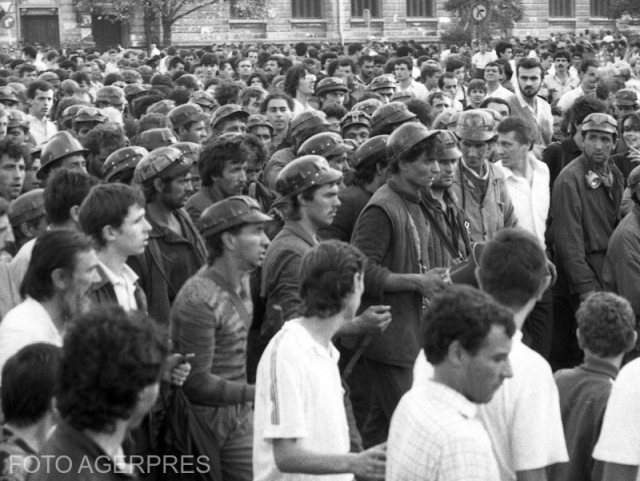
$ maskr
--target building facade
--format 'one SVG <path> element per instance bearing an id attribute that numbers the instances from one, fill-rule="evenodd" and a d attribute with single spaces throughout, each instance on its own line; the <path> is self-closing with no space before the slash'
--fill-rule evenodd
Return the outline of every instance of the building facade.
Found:
<path id="1" fill-rule="evenodd" d="M 172 44 L 179 46 L 203 46 L 217 43 L 262 42 L 287 43 L 300 41 L 315 42 L 321 41 L 342 42 L 364 41 L 370 37 L 393 40 L 412 39 L 419 41 L 435 41 L 451 21 L 449 15 L 442 6 L 445 0 L 264 0 L 262 19 L 251 19 L 237 3 L 242 0 L 230 0 L 206 7 L 179 20 L 172 28 Z M 125 47 L 143 47 L 152 42 L 161 43 L 160 19 L 144 17 L 143 12 L 135 12 L 125 20 L 119 20 L 111 14 L 108 2 L 98 4 L 92 0 L 13 0 L 0 29 L 0 44 L 36 43 L 58 47 L 83 45 L 101 48 L 118 45 Z M 524 0 L 526 18 L 515 27 L 514 35 L 547 37 L 551 32 L 569 32 L 613 27 L 612 22 L 606 16 L 611 0 Z M 12 17 L 13 21 L 6 21 L 6 17 Z"/>

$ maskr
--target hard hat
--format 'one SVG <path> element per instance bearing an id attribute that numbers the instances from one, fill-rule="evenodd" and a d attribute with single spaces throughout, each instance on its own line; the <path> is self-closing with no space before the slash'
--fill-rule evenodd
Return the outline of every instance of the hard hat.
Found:
<path id="1" fill-rule="evenodd" d="M 494 116 L 485 110 L 477 109 L 461 112 L 455 127 L 455 134 L 461 139 L 473 141 L 481 141 L 485 142 L 495 138 L 495 132 L 496 122 Z"/>
<path id="2" fill-rule="evenodd" d="M 291 197 L 297 195 L 314 186 L 319 186 L 332 183 L 337 182 L 342 178 L 342 173 L 335 169 L 331 168 L 326 159 L 317 155 L 306 155 L 294 160 L 286 165 L 278 175 L 276 182 L 276 191 L 282 195 Z"/>
<path id="3" fill-rule="evenodd" d="M 305 141 L 298 150 L 297 155 L 299 156 L 310 155 L 318 155 L 327 159 L 330 157 L 353 151 L 353 147 L 345 143 L 343 138 L 338 134 L 334 132 L 325 132 L 314 135 Z"/>
<path id="4" fill-rule="evenodd" d="M 134 169 L 143 157 L 149 153 L 145 148 L 138 146 L 129 146 L 117 150 L 109 155 L 105 161 L 102 168 L 102 177 L 106 182 L 110 182 L 113 177 L 128 169 Z"/>
<path id="5" fill-rule="evenodd" d="M 64 158 L 74 154 L 79 154 L 84 155 L 90 151 L 84 148 L 76 138 L 66 131 L 55 133 L 43 147 L 41 157 L 41 168 L 36 172 L 36 177 L 42 181 L 56 162 Z"/>
<path id="6" fill-rule="evenodd" d="M 389 162 L 396 162 L 414 146 L 423 141 L 437 135 L 437 131 L 430 131 L 423 124 L 414 122 L 401 125 L 388 138 L 386 146 L 386 151 Z"/>
<path id="7" fill-rule="evenodd" d="M 387 135 L 378 135 L 370 138 L 360 145 L 355 152 L 355 169 L 358 170 L 382 162 L 387 163 L 387 158 L 386 147 L 389 136 Z"/>

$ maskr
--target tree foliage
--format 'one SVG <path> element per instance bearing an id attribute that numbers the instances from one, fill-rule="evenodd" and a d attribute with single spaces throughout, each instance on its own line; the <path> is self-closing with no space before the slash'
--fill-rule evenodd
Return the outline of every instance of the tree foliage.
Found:
<path id="1" fill-rule="evenodd" d="M 628 16 L 634 18 L 640 18 L 640 1 L 636 0 L 612 0 L 610 9 L 609 10 L 609 18 L 616 20 L 621 18 L 624 16 Z"/>
<path id="2" fill-rule="evenodd" d="M 488 16 L 481 26 L 483 31 L 487 33 L 492 33 L 496 31 L 502 36 L 508 36 L 516 23 L 521 21 L 524 17 L 525 10 L 522 0 L 447 0 L 444 4 L 444 8 L 455 16 L 465 31 L 476 23 L 473 19 L 471 13 L 474 6 L 479 3 L 484 4 L 488 9 Z M 628 0 L 632 2 L 637 0 Z"/>

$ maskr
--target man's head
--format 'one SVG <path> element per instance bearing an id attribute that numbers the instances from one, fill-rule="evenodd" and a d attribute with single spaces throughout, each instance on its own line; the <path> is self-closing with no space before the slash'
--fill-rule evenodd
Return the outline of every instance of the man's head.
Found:
<path id="1" fill-rule="evenodd" d="M 598 82 L 599 77 L 598 72 L 599 64 L 597 60 L 589 58 L 582 61 L 579 66 L 579 74 L 581 82 L 581 86 L 584 91 L 591 92 L 595 90 Z"/>
<path id="2" fill-rule="evenodd" d="M 244 111 L 251 115 L 260 114 L 260 107 L 265 98 L 265 92 L 261 88 L 253 87 L 248 87 L 240 91 L 238 99 L 239 103 Z"/>
<path id="3" fill-rule="evenodd" d="M 482 79 L 474 79 L 469 82 L 468 91 L 469 99 L 472 105 L 478 108 L 487 95 L 487 87 L 486 82 Z"/>
<path id="4" fill-rule="evenodd" d="M 34 65 L 27 63 L 20 65 L 17 69 L 17 74 L 21 81 L 25 86 L 29 86 L 32 82 L 36 80 L 38 74 L 37 69 Z"/>
<path id="5" fill-rule="evenodd" d="M 538 61 L 533 58 L 525 58 L 518 63 L 516 71 L 517 73 L 518 83 L 520 91 L 525 98 L 531 99 L 535 98 L 541 87 L 544 73 Z"/>
<path id="6" fill-rule="evenodd" d="M 342 136 L 345 140 L 349 139 L 354 141 L 358 147 L 370 137 L 371 124 L 370 122 L 371 118 L 364 111 L 356 110 L 352 110 L 343 117 L 340 122 L 341 132 Z"/>
<path id="7" fill-rule="evenodd" d="M 509 356 L 511 349 L 511 339 L 515 332 L 516 327 L 513 320 L 513 314 L 490 296 L 471 287 L 459 285 L 450 287 L 432 299 L 423 316 L 423 347 L 428 362 L 432 364 L 440 380 L 466 397 L 469 401 L 480 404 L 488 403 L 505 379 L 513 376 Z"/>
<path id="8" fill-rule="evenodd" d="M 113 433 L 118 423 L 125 422 L 125 429 L 136 428 L 155 403 L 158 394 L 160 376 L 168 350 L 168 340 L 156 323 L 140 312 L 127 313 L 119 306 L 97 308 L 77 318 L 66 334 L 58 380 L 56 404 L 62 418 L 74 428 L 80 431 L 88 430 L 98 433 Z"/>
<path id="9" fill-rule="evenodd" d="M 571 57 L 570 53 L 566 50 L 557 50 L 553 57 L 554 61 L 554 65 L 557 73 L 559 73 L 563 75 L 567 73 L 570 65 L 571 65 Z"/>
<path id="10" fill-rule="evenodd" d="M 354 183 L 363 186 L 371 185 L 378 177 L 380 186 L 388 177 L 388 164 L 386 152 L 386 146 L 389 135 L 380 135 L 372 137 L 362 143 L 357 149 L 354 156 L 355 170 Z"/>
<path id="11" fill-rule="evenodd" d="M 358 59 L 358 64 L 360 76 L 364 81 L 368 81 L 373 77 L 374 67 L 374 59 L 369 55 L 361 55 Z"/>
<path id="12" fill-rule="evenodd" d="M 342 242 L 331 240 L 318 245 L 305 254 L 300 268 L 299 293 L 302 303 L 300 312 L 304 317 L 325 319 L 343 312 L 345 320 L 350 321 L 355 315 L 360 303 L 360 299 L 364 289 L 363 281 L 366 258 L 356 247 Z"/>
<path id="13" fill-rule="evenodd" d="M 618 125 L 617 121 L 610 115 L 602 113 L 594 113 L 586 117 L 583 122 L 581 128 L 583 153 L 588 160 L 597 165 L 604 165 L 609 159 L 617 141 Z"/>
<path id="14" fill-rule="evenodd" d="M 578 329 L 577 333 L 580 347 L 590 354 L 603 358 L 609 358 L 616 357 L 634 348 L 637 336 L 636 331 L 636 317 L 629 301 L 613 293 L 605 292 L 598 292 L 589 296 L 586 300 L 582 302 L 576 314 Z"/>
<path id="15" fill-rule="evenodd" d="M 485 109 L 490 109 L 495 111 L 499 113 L 502 118 L 507 118 L 510 114 L 510 107 L 508 103 L 504 99 L 496 97 L 489 97 L 484 99 L 480 105 L 480 108 Z"/>
<path id="16" fill-rule="evenodd" d="M 521 165 L 526 161 L 529 151 L 532 147 L 534 140 L 534 136 L 528 124 L 520 118 L 515 116 L 503 119 L 498 125 L 496 129 L 498 136 L 495 149 L 496 158 L 502 162 L 503 166 L 512 169 Z"/>
<path id="17" fill-rule="evenodd" d="M 449 72 L 445 72 L 438 80 L 438 86 L 441 91 L 448 94 L 452 99 L 455 98 L 458 88 L 459 82 L 457 78 L 453 73 Z"/>
<path id="18" fill-rule="evenodd" d="M 77 223 L 79 207 L 93 186 L 97 184 L 97 179 L 93 178 L 86 173 L 74 170 L 64 169 L 60 169 L 51 176 L 51 180 L 47 185 L 44 191 L 44 197 L 45 211 L 47 220 L 51 225 L 60 226 Z"/>
<path id="19" fill-rule="evenodd" d="M 215 184 L 219 191 L 226 197 L 242 194 L 247 180 L 246 173 L 248 164 L 247 160 L 249 153 L 243 143 L 243 135 L 226 135 L 219 137 L 216 141 L 207 143 L 201 151 L 198 162 L 203 186 L 207 187 Z"/>
<path id="20" fill-rule="evenodd" d="M 395 60 L 394 72 L 397 82 L 403 82 L 410 81 L 413 67 L 413 61 L 408 57 L 403 57 Z"/>
<path id="21" fill-rule="evenodd" d="M 221 134 L 230 133 L 235 133 L 244 134 L 246 131 L 246 124 L 249 113 L 244 110 L 237 104 L 227 104 L 217 109 L 211 118 L 211 128 L 217 131 Z"/>
<path id="22" fill-rule="evenodd" d="M 266 97 L 261 106 L 261 113 L 267 116 L 270 122 L 273 126 L 276 133 L 283 133 L 287 131 L 293 114 L 294 104 L 293 99 L 288 95 L 280 93 L 273 93 Z"/>
<path id="23" fill-rule="evenodd" d="M 424 63 L 421 68 L 421 78 L 427 89 L 431 91 L 438 87 L 438 81 L 443 72 L 441 68 L 438 64 Z"/>
<path id="24" fill-rule="evenodd" d="M 447 130 L 439 130 L 437 133 L 437 138 L 434 155 L 438 160 L 440 171 L 434 180 L 431 186 L 432 190 L 444 190 L 452 187 L 454 178 L 454 172 L 458 162 L 462 155 L 458 147 L 458 143 L 454 133 Z"/>
<path id="25" fill-rule="evenodd" d="M 546 256 L 539 240 L 532 234 L 520 229 L 503 229 L 490 241 L 484 246 L 476 272 L 477 279 L 482 290 L 513 311 L 518 312 L 526 308 L 532 308 L 536 301 L 540 299 L 550 282 L 550 278 Z"/>
<path id="26" fill-rule="evenodd" d="M 75 132 L 77 138 L 81 143 L 84 142 L 89 132 L 98 125 L 103 124 L 108 120 L 107 116 L 99 109 L 92 107 L 85 107 L 78 110 L 74 116 L 72 123 L 74 132 Z"/>
<path id="27" fill-rule="evenodd" d="M 265 233 L 265 223 L 273 219 L 262 213 L 259 204 L 253 199 L 246 196 L 231 196 L 209 207 L 202 213 L 199 223 L 200 230 L 207 246 L 208 254 L 208 262 L 210 266 L 219 258 L 226 255 L 234 259 L 238 268 L 242 271 L 248 271 L 260 265 L 265 256 L 269 241 Z"/>
<path id="28" fill-rule="evenodd" d="M 264 69 L 271 78 L 275 78 L 277 76 L 282 74 L 283 62 L 282 57 L 278 56 L 270 56 L 265 64 Z"/>
<path id="29" fill-rule="evenodd" d="M 339 185 L 342 180 L 342 172 L 332 169 L 325 158 L 315 155 L 306 155 L 298 158 L 286 165 L 278 175 L 276 182 L 276 191 L 281 195 L 289 200 L 290 204 L 289 219 L 298 220 L 305 218 L 317 228 L 331 225 L 340 205 L 338 197 Z"/>
<path id="30" fill-rule="evenodd" d="M 0 142 L 0 196 L 10 201 L 17 199 L 22 191 L 25 175 L 25 163 L 24 158 L 26 153 L 24 147 L 7 139 L 2 139 Z"/>
<path id="31" fill-rule="evenodd" d="M 505 41 L 501 41 L 496 44 L 495 51 L 498 59 L 511 60 L 513 53 L 513 47 L 511 43 Z"/>
<path id="32" fill-rule="evenodd" d="M 315 88 L 315 94 L 318 98 L 323 106 L 330 103 L 336 103 L 340 105 L 344 104 L 345 99 L 348 95 L 348 86 L 342 78 L 336 77 L 326 77 L 318 82 Z"/>
<path id="33" fill-rule="evenodd" d="M 5 421 L 9 426 L 21 429 L 31 427 L 45 420 L 44 431 L 53 426 L 53 400 L 57 376 L 61 358 L 61 351 L 59 347 L 46 343 L 35 343 L 22 348 L 5 363 L 2 370 L 1 400 Z"/>
<path id="34" fill-rule="evenodd" d="M 53 106 L 54 98 L 54 88 L 49 82 L 35 81 L 29 85 L 27 92 L 29 107 L 29 113 L 35 117 L 41 119 L 49 115 Z"/>
<path id="35" fill-rule="evenodd" d="M 54 135 L 45 145 L 42 150 L 41 159 L 41 167 L 37 174 L 38 179 L 45 180 L 56 170 L 64 168 L 86 172 L 86 165 L 85 154 L 89 151 L 80 144 L 80 142 L 67 131 L 62 131 Z"/>
<path id="36" fill-rule="evenodd" d="M 640 100 L 637 90 L 624 88 L 615 92 L 614 105 L 616 113 L 616 118 L 620 121 L 627 115 L 637 112 L 640 105 Z"/>
<path id="37" fill-rule="evenodd" d="M 176 107 L 170 111 L 168 116 L 172 124 L 174 130 L 181 141 L 186 142 L 202 143 L 208 135 L 205 122 L 209 119 L 209 115 L 205 114 L 200 106 L 194 103 L 188 103 Z"/>
<path id="38" fill-rule="evenodd" d="M 88 151 L 87 156 L 88 165 L 87 172 L 101 179 L 102 175 L 103 166 L 109 156 L 115 151 L 125 147 L 129 143 L 121 126 L 112 122 L 107 122 L 98 125 L 89 131 L 84 140 L 83 144 Z"/>
<path id="39" fill-rule="evenodd" d="M 98 281 L 99 277 L 96 271 L 98 260 L 90 239 L 79 232 L 65 229 L 55 229 L 46 232 L 36 240 L 28 267 L 20 289 L 20 294 L 24 297 L 28 296 L 40 302 L 53 301 L 63 320 L 67 321 L 76 316 L 89 311 L 92 306 L 89 293 L 94 283 Z"/>
<path id="40" fill-rule="evenodd" d="M 160 147 L 150 152 L 142 158 L 135 168 L 134 173 L 134 182 L 142 186 L 146 203 L 152 202 L 163 208 L 171 211 L 184 207 L 188 198 L 193 191 L 191 183 L 191 173 L 192 161 L 185 153 L 174 147 Z"/>
<path id="41" fill-rule="evenodd" d="M 16 200 L 11 203 L 8 212 L 9 221 L 15 236 L 15 241 L 18 248 L 28 241 L 39 236 L 46 231 L 47 225 L 45 214 L 44 199 L 44 189 L 34 189 L 19 196 Z"/>
<path id="42" fill-rule="evenodd" d="M 237 61 L 236 66 L 236 70 L 240 78 L 243 79 L 247 78 L 253 71 L 253 64 L 251 60 L 247 58 L 242 58 Z"/>
<path id="43" fill-rule="evenodd" d="M 455 128 L 456 135 L 459 139 L 463 158 L 466 165 L 473 170 L 479 170 L 484 162 L 487 161 L 493 149 L 495 141 L 495 118 L 491 113 L 478 109 L 462 112 L 458 118 Z"/>
<path id="44" fill-rule="evenodd" d="M 438 161 L 434 154 L 437 132 L 428 130 L 424 125 L 415 122 L 402 125 L 390 135 L 386 145 L 387 158 L 389 159 L 389 170 L 392 175 L 401 177 L 408 183 L 417 189 L 430 187 L 433 181 L 440 171 Z"/>
<path id="45" fill-rule="evenodd" d="M 8 213 L 10 205 L 8 201 L 0 196 L 0 253 L 4 252 L 7 246 L 7 244 L 14 241 L 14 237 L 13 232 L 9 218 Z"/>
<path id="46" fill-rule="evenodd" d="M 99 185 L 93 188 L 80 207 L 79 212 L 79 222 L 84 233 L 91 237 L 99 249 L 112 248 L 120 256 L 126 258 L 130 256 L 142 254 L 146 246 L 151 228 L 145 217 L 145 204 L 144 197 L 140 189 L 117 183 Z"/>

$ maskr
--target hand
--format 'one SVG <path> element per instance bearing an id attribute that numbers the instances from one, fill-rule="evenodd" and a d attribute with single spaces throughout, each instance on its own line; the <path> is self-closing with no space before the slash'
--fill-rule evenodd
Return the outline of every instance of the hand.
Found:
<path id="1" fill-rule="evenodd" d="M 636 163 L 640 163 L 640 151 L 632 147 L 630 147 L 629 154 L 629 160 L 632 162 Z"/>
<path id="2" fill-rule="evenodd" d="M 352 470 L 358 480 L 384 481 L 385 477 L 386 453 L 386 443 L 384 443 L 373 447 L 356 455 L 353 463 Z"/>
<path id="3" fill-rule="evenodd" d="M 434 295 L 443 290 L 446 285 L 447 273 L 448 269 L 444 268 L 435 268 L 419 275 L 418 291 L 423 297 L 430 298 Z"/>
<path id="4" fill-rule="evenodd" d="M 165 362 L 165 368 L 163 372 L 163 380 L 177 386 L 182 386 L 188 377 L 192 366 L 188 363 L 188 359 L 195 357 L 195 354 L 189 354 L 185 355 L 178 353 L 169 355 Z"/>
<path id="5" fill-rule="evenodd" d="M 371 306 L 355 319 L 355 323 L 359 331 L 359 332 L 369 334 L 377 334 L 383 332 L 391 322 L 392 318 L 390 310 L 390 306 Z"/>

